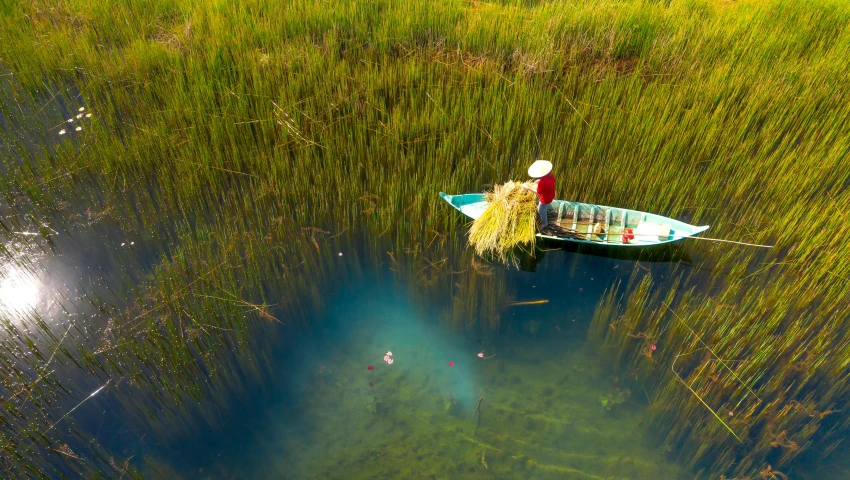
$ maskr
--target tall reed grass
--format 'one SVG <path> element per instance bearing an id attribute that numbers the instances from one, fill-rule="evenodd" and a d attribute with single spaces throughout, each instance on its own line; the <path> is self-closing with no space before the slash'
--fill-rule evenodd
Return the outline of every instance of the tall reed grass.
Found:
<path id="1" fill-rule="evenodd" d="M 79 232 L 103 214 L 126 231 L 153 232 L 163 261 L 143 283 L 130 276 L 115 286 L 115 297 L 95 304 L 114 315 L 110 338 L 79 331 L 65 363 L 102 379 L 118 378 L 151 394 L 127 408 L 150 418 L 155 406 L 217 393 L 201 386 L 207 351 L 211 370 L 238 381 L 221 358 L 238 346 L 248 354 L 258 328 L 266 328 L 279 290 L 268 279 L 297 275 L 298 264 L 324 265 L 319 241 L 348 228 L 372 231 L 374 251 L 387 239 L 400 251 L 432 242 L 436 233 L 452 239 L 463 226 L 435 193 L 478 191 L 524 174 L 528 162 L 540 156 L 554 160 L 560 198 L 634 208 L 712 225 L 712 236 L 777 245 L 767 254 L 703 243 L 689 246 L 703 274 L 680 279 L 689 294 L 670 296 L 646 283 L 625 298 L 624 324 L 593 330 L 618 365 L 634 364 L 652 379 L 653 411 L 672 443 L 712 473 L 756 475 L 768 460 L 778 470 L 805 450 L 829 450 L 850 419 L 844 410 L 850 253 L 843 231 L 850 192 L 847 53 L 850 49 L 850 8 L 840 1 L 689 2 L 465 2 L 253 1 L 234 4 L 159 1 L 50 3 L 39 0 L 0 7 L 0 64 L 5 94 L 0 95 L 4 231 L 11 232 L 26 218 L 38 218 L 48 243 L 54 232 Z M 4 409 L 9 439 L 41 432 L 56 418 L 49 395 L 70 387 L 54 376 L 25 411 Z M 47 471 L 52 460 L 25 455 L 11 459 L 6 474 Z M 334 281 L 330 266 L 313 281 L 289 287 L 321 305 L 321 280 Z M 57 133 L 82 105 L 94 120 L 66 137 Z M 649 358 L 630 334 L 663 340 L 662 351 Z M 601 326 L 618 321 L 614 293 L 596 318 Z M 60 344 L 58 337 L 38 347 L 29 372 L 45 367 L 39 361 Z M 9 370 L 23 386 L 40 377 Z M 705 407 L 736 414 L 720 423 Z M 61 438 L 39 438 L 47 455 Z M 700 341 L 731 364 L 723 369 Z M 2 353 L 12 366 L 16 348 L 9 344 Z M 16 452 L 21 444 L 10 440 L 3 451 Z M 14 334 L 30 349 L 26 330 Z M 660 305 L 663 298 L 684 322 Z M 203 330 L 192 321 L 209 317 Z"/>

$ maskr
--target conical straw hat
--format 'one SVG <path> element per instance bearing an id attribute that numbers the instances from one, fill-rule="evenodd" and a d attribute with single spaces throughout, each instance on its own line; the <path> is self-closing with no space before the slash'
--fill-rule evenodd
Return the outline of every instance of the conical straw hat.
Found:
<path id="1" fill-rule="evenodd" d="M 528 171 L 528 175 L 533 178 L 541 178 L 545 176 L 551 172 L 553 167 L 551 162 L 546 160 L 537 160 L 529 167 Z"/>

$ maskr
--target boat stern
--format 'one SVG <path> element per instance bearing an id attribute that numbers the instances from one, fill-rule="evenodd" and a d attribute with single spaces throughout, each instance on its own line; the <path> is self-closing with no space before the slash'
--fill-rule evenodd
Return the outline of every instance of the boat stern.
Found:
<path id="1" fill-rule="evenodd" d="M 710 225 L 707 225 L 703 226 L 693 226 L 691 236 L 694 236 L 699 234 L 709 229 Z"/>

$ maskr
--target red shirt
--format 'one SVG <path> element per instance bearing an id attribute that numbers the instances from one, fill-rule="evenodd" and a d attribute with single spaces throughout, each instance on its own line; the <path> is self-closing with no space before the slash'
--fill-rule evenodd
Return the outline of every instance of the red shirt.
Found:
<path id="1" fill-rule="evenodd" d="M 550 204 L 555 198 L 555 176 L 551 173 L 539 179 L 537 185 L 537 191 L 539 198 L 541 204 Z"/>

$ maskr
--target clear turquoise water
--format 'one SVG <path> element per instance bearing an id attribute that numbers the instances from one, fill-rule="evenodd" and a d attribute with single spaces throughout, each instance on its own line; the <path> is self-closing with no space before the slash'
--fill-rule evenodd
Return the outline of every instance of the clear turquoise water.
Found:
<path id="1" fill-rule="evenodd" d="M 688 263 L 687 249 L 661 252 L 641 259 L 611 258 L 599 251 L 553 250 L 520 269 L 498 266 L 483 274 L 469 270 L 456 276 L 457 285 L 443 290 L 425 288 L 396 271 L 386 258 L 362 252 L 362 244 L 354 240 L 323 250 L 325 267 L 339 274 L 319 286 L 321 300 L 313 309 L 266 330 L 269 348 L 258 353 L 265 365 L 255 371 L 238 356 L 218 360 L 236 365 L 238 381 L 212 385 L 213 396 L 184 405 L 183 422 L 175 423 L 133 415 L 123 398 L 135 391 L 119 388 L 104 390 L 74 412 L 71 421 L 110 450 L 118 467 L 128 460 L 150 478 L 358 479 L 363 478 L 507 478 L 511 479 L 600 478 L 660 479 L 693 478 L 696 473 L 684 470 L 675 445 L 665 444 L 664 435 L 645 415 L 651 399 L 644 384 L 631 371 L 610 371 L 584 340 L 596 305 L 606 289 L 629 278 L 634 268 L 663 282 L 675 266 Z M 62 333 L 75 316 L 56 309 L 62 298 L 79 300 L 85 291 L 101 289 L 106 284 L 144 276 L 158 250 L 142 236 L 130 238 L 105 224 L 98 233 L 59 240 L 53 252 L 28 251 L 38 268 L 38 308 L 56 320 L 55 330 Z M 844 478 L 839 465 L 827 470 L 801 462 L 796 478 Z M 470 275 L 492 283 L 475 290 L 464 290 L 460 284 Z M 456 304 L 483 293 L 488 293 L 458 318 Z M 94 391 L 101 384 L 75 372 L 68 377 Z M 304 282 L 315 282 L 308 268 L 302 273 Z M 512 302 L 543 301 L 548 303 L 510 306 Z M 391 350 L 392 365 L 382 358 Z M 498 324 L 492 321 L 492 311 L 498 312 Z M 98 240 L 102 248 L 86 248 Z M 92 309 L 76 301 L 83 311 Z"/>
<path id="2" fill-rule="evenodd" d="M 595 353 L 583 345 L 592 312 L 605 286 L 630 275 L 633 262 L 561 251 L 548 253 L 534 272 L 507 270 L 508 295 L 495 297 L 497 302 L 548 300 L 545 304 L 504 307 L 497 331 L 481 328 L 482 318 L 467 318 L 470 328 L 452 329 L 444 316 L 454 298 L 431 298 L 423 305 L 414 293 L 415 289 L 386 269 L 377 276 L 351 276 L 325 291 L 326 308 L 309 319 L 313 327 L 298 331 L 281 331 L 287 337 L 274 355 L 274 373 L 260 385 L 248 385 L 244 395 L 229 406 L 220 424 L 178 438 L 174 447 L 153 449 L 158 460 L 193 478 L 560 478 L 677 478 L 681 474 L 642 415 L 648 400 L 638 380 L 624 372 L 610 372 L 601 367 Z M 609 408 L 602 405 L 603 398 L 622 400 Z M 476 434 L 478 400 L 481 396 L 481 423 Z M 392 365 L 382 358 L 391 350 Z M 341 261 L 361 261 L 350 255 Z M 659 273 L 669 265 L 658 264 Z"/>

